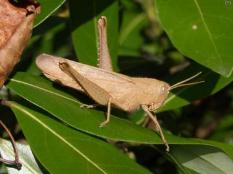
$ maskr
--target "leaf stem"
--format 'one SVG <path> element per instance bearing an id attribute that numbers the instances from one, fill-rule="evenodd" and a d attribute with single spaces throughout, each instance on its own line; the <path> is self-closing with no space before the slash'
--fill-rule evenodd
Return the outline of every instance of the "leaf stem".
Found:
<path id="1" fill-rule="evenodd" d="M 15 159 L 13 160 L 8 160 L 0 157 L 0 162 L 1 162 L 7 165 L 15 168 L 19 170 L 21 169 L 22 165 L 19 160 L 19 155 L 17 147 L 16 149 L 16 144 L 13 136 L 10 131 L 4 123 L 0 120 L 0 124 L 6 132 L 8 135 L 10 139 L 11 143 L 12 144 L 15 155 Z M 6 101 L 2 100 L 0 100 L 0 103 L 4 105 L 8 105 Z"/>

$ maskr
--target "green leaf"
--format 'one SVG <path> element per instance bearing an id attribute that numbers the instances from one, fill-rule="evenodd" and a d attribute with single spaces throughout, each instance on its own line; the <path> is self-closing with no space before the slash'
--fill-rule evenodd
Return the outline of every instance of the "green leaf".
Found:
<path id="1" fill-rule="evenodd" d="M 124 11 L 123 19 L 122 20 L 122 24 L 119 37 L 119 55 L 126 56 L 138 56 L 140 53 L 140 49 L 142 45 L 143 41 L 143 39 L 141 35 L 141 31 L 143 27 L 144 27 L 146 22 L 146 18 L 145 14 L 141 13 L 132 12 Z"/>
<path id="2" fill-rule="evenodd" d="M 184 87 L 176 90 L 171 93 L 165 102 L 164 105 L 159 111 L 171 110 L 172 109 L 181 107 L 186 105 L 195 100 L 201 99 L 208 96 L 216 93 L 228 85 L 233 81 L 233 75 L 227 78 L 227 77 L 220 76 L 220 75 L 212 71 L 210 71 L 206 68 L 195 63 L 190 64 L 185 70 L 173 77 L 172 81 L 169 82 L 171 85 L 183 80 L 199 72 L 203 72 L 202 73 L 199 78 L 193 81 L 198 81 L 202 80 L 206 81 L 204 83 L 188 87 Z"/>
<path id="3" fill-rule="evenodd" d="M 41 7 L 41 11 L 39 15 L 38 15 L 36 19 L 35 26 L 37 26 L 45 20 L 55 12 L 65 1 L 66 0 L 54 0 L 50 1 L 44 0 L 38 0 L 39 4 L 40 2 Z"/>
<path id="4" fill-rule="evenodd" d="M 233 160 L 223 152 L 221 151 L 216 150 L 216 148 L 205 146 L 207 147 L 199 146 L 194 146 L 190 145 L 192 146 L 174 146 L 174 147 L 171 153 L 171 156 L 176 159 L 176 162 L 181 164 L 186 167 L 195 171 L 200 174 L 231 174 L 233 170 Z"/>
<path id="5" fill-rule="evenodd" d="M 19 73 L 11 79 L 8 87 L 24 98 L 42 108 L 50 113 L 67 124 L 77 129 L 103 138 L 107 138 L 113 140 L 130 142 L 148 144 L 162 144 L 160 138 L 153 132 L 148 129 L 136 125 L 124 119 L 122 119 L 112 116 L 111 121 L 107 126 L 103 128 L 99 128 L 98 125 L 100 122 L 104 120 L 104 113 L 93 109 L 79 109 L 80 102 L 70 95 L 57 89 L 52 86 L 52 83 L 47 80 L 37 77 L 29 76 L 24 73 Z M 232 145 L 229 145 L 212 141 L 209 141 L 197 139 L 191 139 L 178 137 L 165 132 L 165 136 L 169 143 L 171 147 L 171 152 L 175 149 L 175 145 L 173 148 L 173 144 L 181 146 L 185 148 L 191 145 L 200 147 L 200 149 L 208 147 L 216 149 L 216 151 L 222 151 L 228 156 L 233 159 Z"/>
<path id="6" fill-rule="evenodd" d="M 161 142 L 160 137 L 152 131 L 138 126 L 131 122 L 124 119 L 112 116 L 111 121 L 108 125 L 102 128 L 99 128 L 99 124 L 105 120 L 105 111 L 99 111 L 92 109 L 80 108 L 81 102 L 77 100 L 82 98 L 79 97 L 75 98 L 75 97 L 53 87 L 53 83 L 40 77 L 32 76 L 25 73 L 19 73 L 10 80 L 8 87 L 17 93 L 17 94 L 45 110 L 64 122 L 77 129 L 99 136 L 106 138 L 110 138 L 113 140 L 121 140 L 131 142 L 146 142 L 150 144 L 153 142 Z"/>
<path id="7" fill-rule="evenodd" d="M 112 116 L 110 122 L 107 126 L 103 128 L 99 128 L 98 126 L 104 119 L 104 113 L 100 111 L 93 109 L 88 109 L 80 108 L 80 102 L 76 98 L 69 94 L 60 90 L 54 88 L 51 82 L 40 77 L 30 76 L 25 73 L 18 73 L 9 81 L 8 87 L 14 91 L 19 95 L 34 104 L 47 111 L 60 120 L 77 129 L 100 137 L 115 140 L 121 141 L 141 143 L 148 144 L 163 144 L 159 136 L 152 131 L 148 129 L 136 125 L 124 119 Z M 169 144 L 187 144 L 206 145 L 213 146 L 220 149 L 224 151 L 233 158 L 233 151 L 231 150 L 232 146 L 215 142 L 196 139 L 188 139 L 177 137 L 165 132 Z"/>
<path id="8" fill-rule="evenodd" d="M 9 167 L 7 168 L 8 174 L 42 174 L 42 172 L 37 164 L 36 160 L 35 160 L 33 155 L 29 146 L 24 144 L 16 143 L 16 146 L 19 153 L 19 160 L 22 165 L 22 168 L 19 170 L 12 168 Z M 0 138 L 0 147 L 1 157 L 5 159 L 14 160 L 15 158 L 15 153 L 14 153 L 12 145 L 10 141 L 6 140 Z"/>
<path id="9" fill-rule="evenodd" d="M 69 34 L 70 36 L 68 24 L 68 19 L 60 17 L 55 16 L 51 16 L 51 17 L 41 24 L 40 27 L 36 28 L 34 31 L 31 43 L 29 44 L 30 48 L 27 48 L 33 50 L 33 57 L 35 57 L 39 54 L 45 52 L 49 54 L 53 54 L 57 55 L 64 56 L 70 55 L 70 53 L 72 50 L 72 48 L 70 48 L 70 39 Z"/>
<path id="10" fill-rule="evenodd" d="M 90 174 L 88 173 L 102 174 L 129 173 L 146 174 L 151 173 L 146 170 L 114 148 L 113 146 L 103 141 L 73 129 L 51 118 L 48 114 L 44 113 L 36 108 L 33 109 L 19 104 L 14 102 L 7 102 L 7 105 L 12 108 L 26 137 L 34 152 L 43 165 L 47 168 L 49 172 L 58 174 L 71 173 L 75 173 Z"/>
<path id="11" fill-rule="evenodd" d="M 113 65 L 116 70 L 117 66 L 117 62 L 118 28 L 118 1 L 112 0 L 103 0 L 99 1 L 95 0 L 88 0 L 82 1 L 70 0 L 69 2 L 70 12 L 71 16 L 70 16 L 72 32 L 72 38 L 74 47 L 77 55 L 80 62 L 87 64 L 95 66 L 97 65 L 97 56 L 98 58 L 97 50 L 98 46 L 97 37 L 98 36 L 97 29 L 97 21 L 100 16 L 106 16 L 108 20 L 108 24 L 107 28 L 108 32 L 108 43 L 112 59 Z"/>
<path id="12" fill-rule="evenodd" d="M 231 46 L 233 39 L 233 31 L 232 33 L 233 23 L 232 19 L 233 17 L 233 5 L 226 5 L 225 1 L 215 1 L 207 0 L 203 1 L 199 0 L 194 0 L 190 1 L 182 0 L 175 1 L 171 0 L 156 0 L 156 6 L 158 15 L 163 26 L 169 37 L 177 49 L 186 56 L 203 65 L 224 76 L 229 77 L 233 70 L 233 50 Z"/>

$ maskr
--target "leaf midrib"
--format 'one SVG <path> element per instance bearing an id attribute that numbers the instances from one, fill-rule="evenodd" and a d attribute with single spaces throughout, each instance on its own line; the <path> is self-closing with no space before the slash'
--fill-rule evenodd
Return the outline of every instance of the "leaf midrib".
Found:
<path id="1" fill-rule="evenodd" d="M 48 93 L 52 94 L 65 99 L 71 101 L 75 103 L 81 104 L 83 103 L 79 102 L 78 101 L 73 99 L 60 94 L 54 92 L 44 88 L 36 86 L 36 85 L 28 83 L 23 81 L 17 80 L 12 78 L 11 80 L 10 78 L 10 81 L 22 84 L 22 85 L 26 85 L 40 90 L 45 92 Z"/>
<path id="2" fill-rule="evenodd" d="M 223 66 L 223 61 L 220 55 L 214 40 L 211 32 L 205 20 L 203 13 L 199 4 L 197 0 L 194 0 L 194 3 L 197 8 L 199 14 L 202 22 L 209 38 L 213 46 L 213 47 L 218 59 L 219 59 L 221 65 Z"/>

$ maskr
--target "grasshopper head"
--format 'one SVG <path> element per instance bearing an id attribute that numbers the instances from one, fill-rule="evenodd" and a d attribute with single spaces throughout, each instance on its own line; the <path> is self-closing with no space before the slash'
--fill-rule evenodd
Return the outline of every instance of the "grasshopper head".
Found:
<path id="1" fill-rule="evenodd" d="M 157 109 L 163 104 L 167 97 L 169 93 L 171 87 L 170 86 L 168 83 L 162 81 L 158 81 L 156 87 L 155 91 L 154 91 L 156 95 L 153 97 L 155 97 L 152 102 L 151 101 L 148 107 L 150 111 L 153 111 Z"/>
<path id="2" fill-rule="evenodd" d="M 205 82 L 204 81 L 190 82 L 188 82 L 201 74 L 201 72 L 198 73 L 186 79 L 175 84 L 171 86 L 167 83 L 162 81 L 157 81 L 157 83 L 156 88 L 154 92 L 157 96 L 154 96 L 155 98 L 152 103 L 151 101 L 148 107 L 150 111 L 154 111 L 160 107 L 161 106 L 162 106 L 168 95 L 170 91 L 176 88 L 182 87 L 184 86 L 188 86 L 195 85 L 201 83 Z"/>

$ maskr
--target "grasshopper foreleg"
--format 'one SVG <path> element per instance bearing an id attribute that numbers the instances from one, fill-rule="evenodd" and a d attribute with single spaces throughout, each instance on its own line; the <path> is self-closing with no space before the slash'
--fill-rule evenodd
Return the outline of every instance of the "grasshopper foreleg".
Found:
<path id="1" fill-rule="evenodd" d="M 165 137 L 158 121 L 156 115 L 154 115 L 151 113 L 146 105 L 143 105 L 141 106 L 142 108 L 147 114 L 151 120 L 152 120 L 156 127 L 156 131 L 157 129 L 159 133 L 163 142 L 166 147 L 166 151 L 168 152 L 169 150 L 169 146 Z"/>

